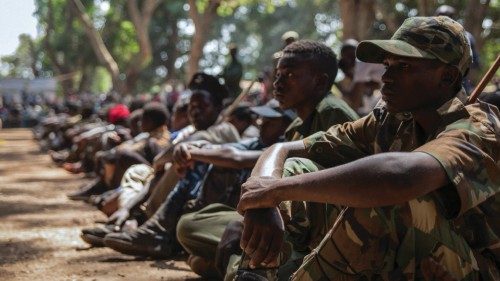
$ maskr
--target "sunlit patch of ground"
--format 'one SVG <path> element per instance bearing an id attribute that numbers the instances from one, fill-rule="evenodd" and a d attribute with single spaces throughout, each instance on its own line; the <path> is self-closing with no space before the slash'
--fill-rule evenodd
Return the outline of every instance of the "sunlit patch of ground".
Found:
<path id="1" fill-rule="evenodd" d="M 155 261 L 122 255 L 106 248 L 89 248 L 79 237 L 81 228 L 93 226 L 96 220 L 105 220 L 104 216 L 91 207 L 83 203 L 68 200 L 65 195 L 89 181 L 82 176 L 72 175 L 55 166 L 47 155 L 39 152 L 38 146 L 32 139 L 31 130 L 24 129 L 1 129 L 0 134 L 0 280 L 199 280 L 183 261 Z"/>

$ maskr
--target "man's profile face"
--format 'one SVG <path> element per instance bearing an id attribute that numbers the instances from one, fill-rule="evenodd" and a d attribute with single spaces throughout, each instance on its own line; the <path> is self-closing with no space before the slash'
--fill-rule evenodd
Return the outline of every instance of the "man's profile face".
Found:
<path id="1" fill-rule="evenodd" d="M 414 112 L 429 109 L 436 109 L 441 105 L 442 99 L 442 94 L 440 90 L 440 85 L 445 65 L 432 60 L 411 58 L 390 55 L 384 59 L 384 63 L 386 70 L 382 77 L 383 85 L 381 90 L 382 94 L 382 98 L 386 103 L 389 112 Z"/>
<path id="2" fill-rule="evenodd" d="M 286 109 L 297 109 L 307 104 L 307 101 L 311 99 L 310 93 L 312 94 L 316 86 L 315 72 L 312 67 L 310 61 L 299 58 L 294 55 L 289 56 L 285 56 L 280 59 L 277 66 L 274 83 L 274 97 L 279 103 L 281 108 Z"/>

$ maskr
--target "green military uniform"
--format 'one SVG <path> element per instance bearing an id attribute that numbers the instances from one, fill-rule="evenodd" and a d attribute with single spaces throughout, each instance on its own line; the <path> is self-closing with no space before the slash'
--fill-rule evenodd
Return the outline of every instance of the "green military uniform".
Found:
<path id="1" fill-rule="evenodd" d="M 496 108 L 483 102 L 465 106 L 467 98 L 463 90 L 436 110 L 441 118 L 436 131 L 425 135 L 409 114 L 395 114 L 387 112 L 382 101 L 371 114 L 360 120 L 331 128 L 326 132 L 318 133 L 303 140 L 310 159 L 326 167 L 338 165 L 370 155 L 391 151 L 406 152 L 416 151 L 430 154 L 443 166 L 450 180 L 450 185 L 400 205 L 375 208 L 348 208 L 336 219 L 335 224 L 319 245 L 305 259 L 298 271 L 293 275 L 292 280 L 423 280 L 420 263 L 423 259 L 431 257 L 448 271 L 450 275 L 458 280 L 499 280 L 498 269 L 499 230 L 498 226 L 500 177 L 500 114 Z M 462 27 L 451 19 L 441 17 L 437 18 L 409 18 L 390 40 L 375 40 L 360 44 L 357 54 L 360 59 L 369 62 L 379 62 L 385 57 L 384 52 L 404 56 L 437 59 L 457 67 L 463 75 L 470 65 L 470 55 Z"/>
<path id="2" fill-rule="evenodd" d="M 184 215 L 177 224 L 177 236 L 178 240 L 181 244 L 190 254 L 203 257 L 210 260 L 215 258 L 216 248 L 218 244 L 227 224 L 233 221 L 242 219 L 234 208 L 220 204 L 212 204 L 197 212 Z M 286 140 L 299 140 L 318 131 L 326 130 L 333 125 L 355 120 L 358 118 L 357 114 L 342 100 L 329 93 L 319 102 L 315 109 L 304 122 L 299 118 L 295 119 L 286 131 L 285 136 Z M 307 225 L 304 224 L 300 230 L 304 233 L 308 233 L 312 226 L 324 229 L 325 215 L 321 213 L 324 209 L 325 204 L 317 204 L 324 206 L 317 209 L 321 211 L 316 218 L 320 220 L 313 220 L 312 224 L 307 220 Z M 235 270 L 234 265 L 239 263 L 239 259 L 232 259 L 227 271 Z M 302 204 L 298 204 L 297 210 L 302 210 Z M 314 229 L 310 232 L 319 233 L 321 231 Z M 231 272 L 228 275 L 233 277 L 235 272 Z M 301 217 L 299 220 L 305 221 L 306 218 Z M 301 253 L 301 257 L 305 255 Z"/>
<path id="3" fill-rule="evenodd" d="M 362 275 L 371 278 L 375 275 L 386 280 L 414 280 L 423 278 L 418 272 L 419 261 L 431 255 L 449 270 L 454 277 L 460 280 L 473 280 L 477 275 L 478 266 L 470 246 L 461 234 L 459 227 L 463 222 L 448 220 L 468 211 L 498 192 L 500 184 L 500 168 L 496 165 L 499 149 L 499 136 L 494 132 L 499 129 L 498 111 L 483 103 L 464 107 L 465 93 L 460 91 L 457 97 L 443 105 L 438 111 L 443 120 L 439 130 L 429 136 L 423 135 L 411 117 L 386 113 L 381 103 L 368 117 L 354 122 L 332 127 L 328 132 L 320 132 L 303 140 L 309 152 L 310 159 L 327 167 L 333 166 L 378 153 L 394 151 L 420 151 L 432 155 L 442 164 L 454 186 L 448 186 L 428 195 L 410 201 L 406 204 L 382 208 L 362 209 L 348 209 L 336 228 L 329 232 L 327 236 L 306 260 L 294 277 L 298 280 L 358 280 Z M 453 196 L 455 189 L 458 196 Z"/>

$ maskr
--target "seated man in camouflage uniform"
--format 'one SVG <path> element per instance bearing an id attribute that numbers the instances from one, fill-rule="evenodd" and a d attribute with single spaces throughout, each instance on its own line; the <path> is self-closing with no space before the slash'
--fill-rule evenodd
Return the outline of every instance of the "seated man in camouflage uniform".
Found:
<path id="1" fill-rule="evenodd" d="M 445 17 L 414 17 L 406 20 L 390 40 L 374 40 L 361 42 L 357 50 L 357 57 L 364 62 L 384 63 L 386 70 L 383 76 L 382 100 L 371 114 L 357 121 L 331 127 L 327 132 L 319 132 L 301 141 L 278 144 L 267 150 L 259 159 L 249 179 L 242 187 L 242 195 L 238 208 L 245 216 L 241 246 L 249 258 L 243 264 L 252 268 L 277 266 L 280 261 L 279 256 L 284 226 L 289 224 L 286 217 L 280 216 L 277 206 L 287 200 L 305 200 L 311 202 L 326 202 L 342 208 L 340 213 L 332 219 L 333 225 L 322 241 L 304 260 L 300 267 L 292 276 L 292 280 L 421 280 L 430 276 L 422 262 L 431 258 L 457 280 L 498 280 L 496 248 L 499 240 L 497 231 L 498 211 L 493 205 L 498 204 L 500 141 L 500 113 L 496 107 L 482 102 L 467 105 L 467 98 L 461 86 L 462 78 L 466 75 L 471 62 L 470 47 L 461 24 Z M 250 274 L 241 272 L 241 279 Z M 319 165 L 328 169 L 317 171 Z"/>
<path id="2" fill-rule="evenodd" d="M 295 119 L 285 133 L 286 141 L 298 140 L 319 131 L 325 130 L 333 125 L 355 120 L 358 118 L 355 112 L 342 100 L 336 97 L 329 91 L 335 79 L 337 72 L 337 61 L 335 55 L 331 49 L 322 43 L 312 41 L 302 40 L 290 44 L 283 50 L 276 69 L 276 77 L 274 83 L 274 94 L 282 108 L 295 110 L 299 118 Z M 218 256 L 224 258 L 216 259 L 216 244 L 230 245 L 239 243 L 239 233 L 236 231 L 222 238 L 221 234 L 229 223 L 241 224 L 242 218 L 233 207 L 217 205 L 218 206 L 209 206 L 200 211 L 200 216 L 193 215 L 182 218 L 178 225 L 177 231 L 178 239 L 187 251 L 202 256 L 208 260 L 215 261 L 220 272 L 223 276 L 229 259 L 225 258 L 238 253 L 238 251 L 233 251 L 233 247 L 227 247 L 228 252 Z M 305 225 L 301 226 L 313 232 L 328 228 L 322 225 L 331 209 L 327 210 L 317 206 L 313 225 L 310 227 Z M 293 206 L 303 210 L 303 205 L 297 206 Z M 196 235 L 202 232 L 206 235 Z M 234 260 L 238 259 L 237 255 Z"/>

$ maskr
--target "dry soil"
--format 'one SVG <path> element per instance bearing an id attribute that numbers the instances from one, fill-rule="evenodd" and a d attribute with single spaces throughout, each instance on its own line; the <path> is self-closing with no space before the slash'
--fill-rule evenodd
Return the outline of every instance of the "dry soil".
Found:
<path id="1" fill-rule="evenodd" d="M 81 228 L 95 226 L 95 221 L 104 220 L 104 215 L 82 202 L 69 201 L 65 196 L 90 180 L 81 175 L 72 175 L 54 165 L 47 154 L 39 152 L 39 147 L 32 137 L 31 131 L 26 129 L 0 129 L 0 280 L 199 280 L 181 259 L 156 261 L 123 255 L 106 248 L 91 248 L 79 238 Z"/>

